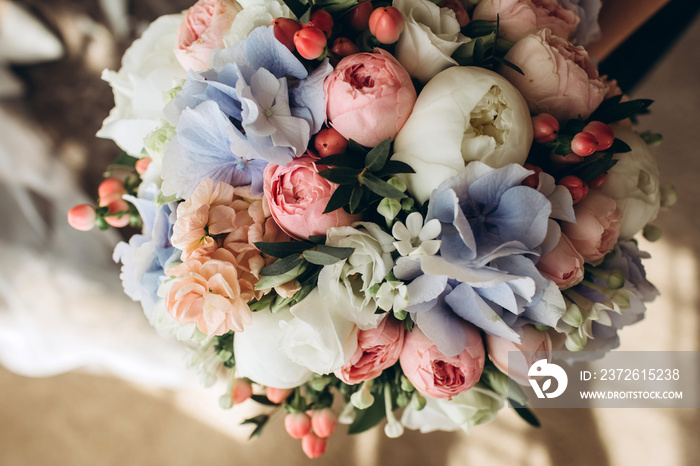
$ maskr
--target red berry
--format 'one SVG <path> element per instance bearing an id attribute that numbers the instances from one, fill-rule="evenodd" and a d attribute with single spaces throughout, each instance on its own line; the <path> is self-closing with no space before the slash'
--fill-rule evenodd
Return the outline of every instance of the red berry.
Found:
<path id="1" fill-rule="evenodd" d="M 295 50 L 294 39 L 294 34 L 303 27 L 296 21 L 289 18 L 280 17 L 273 20 L 271 24 L 273 27 L 273 31 L 275 38 L 292 52 Z"/>
<path id="2" fill-rule="evenodd" d="M 318 437 L 325 438 L 329 437 L 333 433 L 337 426 L 338 422 L 338 416 L 329 408 L 323 408 L 323 409 L 314 411 L 311 417 L 311 425 L 314 432 Z"/>
<path id="3" fill-rule="evenodd" d="M 95 226 L 96 214 L 95 208 L 93 206 L 86 204 L 80 204 L 82 205 L 77 205 L 70 209 L 67 214 L 67 221 L 72 228 L 82 231 L 89 231 Z"/>
<path id="4" fill-rule="evenodd" d="M 112 194 L 117 194 L 120 196 L 126 193 L 124 186 L 122 181 L 116 178 L 111 177 L 106 179 L 99 185 L 98 190 L 98 197 L 103 198 L 108 196 Z"/>
<path id="5" fill-rule="evenodd" d="M 354 43 L 348 39 L 344 37 L 339 37 L 334 40 L 331 50 L 334 53 L 342 57 L 354 54 L 359 52 L 359 47 Z"/>
<path id="6" fill-rule="evenodd" d="M 152 161 L 153 160 L 149 157 L 144 157 L 140 159 L 135 163 L 135 168 L 138 174 L 141 176 L 146 172 Z"/>
<path id="7" fill-rule="evenodd" d="M 322 31 L 316 27 L 311 26 L 297 31 L 294 35 L 294 44 L 297 50 L 302 57 L 309 60 L 315 59 L 321 56 L 323 53 L 327 44 L 327 39 L 323 31 Z"/>
<path id="8" fill-rule="evenodd" d="M 586 132 L 580 132 L 574 136 L 571 142 L 571 150 L 577 155 L 584 157 L 588 156 L 596 152 L 598 144 L 597 140 L 593 134 Z"/>
<path id="9" fill-rule="evenodd" d="M 282 389 L 271 387 L 267 387 L 266 391 L 266 395 L 269 400 L 274 403 L 279 404 L 283 402 L 293 393 L 293 389 Z"/>
<path id="10" fill-rule="evenodd" d="M 234 380 L 232 391 L 232 396 L 234 403 L 238 404 L 244 402 L 252 396 L 252 384 L 245 379 L 238 378 Z"/>
<path id="11" fill-rule="evenodd" d="M 572 196 L 573 204 L 576 204 L 582 200 L 587 196 L 589 189 L 588 185 L 584 182 L 578 177 L 573 175 L 568 175 L 559 180 L 559 184 L 564 186 L 568 189 Z"/>
<path id="12" fill-rule="evenodd" d="M 327 439 L 318 437 L 312 431 L 302 438 L 302 450 L 310 459 L 314 459 L 319 457 L 325 452 L 327 444 Z"/>
<path id="13" fill-rule="evenodd" d="M 338 131 L 333 128 L 327 128 L 319 131 L 314 140 L 314 146 L 320 157 L 324 157 L 332 155 L 341 154 L 345 152 L 348 146 L 348 140 L 343 137 Z"/>
<path id="14" fill-rule="evenodd" d="M 287 414 L 284 422 L 287 433 L 294 439 L 301 439 L 309 433 L 311 429 L 311 420 L 307 414 L 301 412 Z"/>
<path id="15" fill-rule="evenodd" d="M 588 184 L 590 189 L 598 189 L 604 182 L 607 177 L 607 173 L 603 173 L 590 180 Z"/>
<path id="16" fill-rule="evenodd" d="M 377 39 L 380 43 L 387 44 L 394 44 L 398 39 L 405 26 L 403 17 L 400 11 L 394 7 L 390 6 L 386 6 L 374 10 L 371 14 L 368 22 L 370 31 Z"/>
<path id="17" fill-rule="evenodd" d="M 372 12 L 373 8 L 371 1 L 367 0 L 359 4 L 349 12 L 347 16 L 349 21 L 352 28 L 358 31 L 363 31 L 369 28 L 369 19 Z"/>
<path id="18" fill-rule="evenodd" d="M 611 127 L 606 124 L 599 121 L 592 121 L 584 127 L 583 131 L 592 134 L 598 142 L 597 150 L 602 151 L 611 147 L 615 139 L 615 135 Z"/>
<path id="19" fill-rule="evenodd" d="M 99 206 L 108 206 L 108 214 L 120 214 L 122 215 L 108 216 L 105 217 L 105 221 L 110 225 L 114 227 L 119 228 L 127 226 L 130 222 L 129 205 L 121 196 L 121 194 L 113 193 L 105 197 L 99 199 Z"/>
<path id="20" fill-rule="evenodd" d="M 554 141 L 557 137 L 560 128 L 557 120 L 551 115 L 546 113 L 542 113 L 532 117 L 533 131 L 535 141 L 542 144 Z"/>
<path id="21" fill-rule="evenodd" d="M 543 172 L 542 168 L 526 163 L 524 166 L 526 169 L 535 171 L 535 173 L 528 176 L 524 181 L 523 179 L 522 185 L 530 187 L 536 190 L 539 185 L 539 173 Z"/>
<path id="22" fill-rule="evenodd" d="M 310 19 L 308 25 L 302 25 L 302 27 L 316 27 L 324 32 L 324 33 L 328 39 L 331 36 L 334 23 L 332 16 L 325 10 L 320 9 L 315 11 L 310 15 Z"/>
<path id="23" fill-rule="evenodd" d="M 550 159 L 555 165 L 560 166 L 571 165 L 580 163 L 584 161 L 584 158 L 577 155 L 573 153 L 570 153 L 564 156 L 558 155 L 553 153 L 550 155 Z"/>

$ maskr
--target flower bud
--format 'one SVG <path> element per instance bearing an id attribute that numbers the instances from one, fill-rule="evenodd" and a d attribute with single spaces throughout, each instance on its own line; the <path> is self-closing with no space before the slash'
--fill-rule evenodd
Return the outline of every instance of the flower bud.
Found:
<path id="1" fill-rule="evenodd" d="M 252 384 L 245 379 L 241 378 L 234 379 L 232 390 L 232 396 L 234 403 L 238 404 L 244 402 L 252 396 Z"/>
<path id="2" fill-rule="evenodd" d="M 310 459 L 314 459 L 319 457 L 325 452 L 327 444 L 327 439 L 318 437 L 312 431 L 302 438 L 302 450 Z"/>
<path id="3" fill-rule="evenodd" d="M 559 180 L 559 184 L 564 186 L 568 189 L 572 196 L 573 204 L 576 204 L 585 198 L 588 194 L 589 188 L 587 184 L 582 181 L 578 176 L 570 175 L 566 176 Z"/>
<path id="4" fill-rule="evenodd" d="M 581 326 L 586 319 L 577 304 L 571 303 L 567 308 L 565 313 L 562 317 L 562 321 L 571 326 L 577 328 Z"/>
<path id="5" fill-rule="evenodd" d="M 582 157 L 588 156 L 592 154 L 597 151 L 598 142 L 595 136 L 588 132 L 580 132 L 574 136 L 571 142 L 571 150 L 576 154 Z"/>
<path id="6" fill-rule="evenodd" d="M 352 28 L 358 31 L 363 31 L 369 28 L 369 20 L 370 16 L 373 11 L 373 7 L 371 1 L 368 0 L 360 3 L 348 13 L 348 19 Z"/>
<path id="7" fill-rule="evenodd" d="M 268 399 L 272 402 L 276 404 L 280 404 L 286 400 L 293 392 L 293 389 L 282 389 L 271 387 L 266 387 L 266 395 Z"/>
<path id="8" fill-rule="evenodd" d="M 578 331 L 575 331 L 569 334 L 568 334 L 565 341 L 565 345 L 568 350 L 574 352 L 583 350 L 585 348 L 588 337 L 580 335 Z"/>
<path id="9" fill-rule="evenodd" d="M 318 58 L 324 53 L 327 43 L 327 39 L 325 33 L 317 27 L 310 26 L 297 31 L 294 35 L 293 40 L 297 50 L 302 57 L 306 59 L 311 60 Z"/>
<path id="10" fill-rule="evenodd" d="M 129 204 L 122 198 L 122 194 L 113 193 L 99 199 L 100 206 L 107 206 L 108 210 L 107 215 L 112 215 L 114 216 L 105 216 L 105 221 L 111 226 L 118 228 L 124 227 L 129 224 L 130 220 Z M 122 214 L 120 215 L 114 215 L 115 214 Z"/>
<path id="11" fill-rule="evenodd" d="M 615 136 L 614 131 L 606 124 L 599 121 L 593 121 L 584 126 L 583 132 L 587 132 L 593 135 L 597 142 L 597 150 L 601 151 L 610 148 L 614 142 Z"/>
<path id="12" fill-rule="evenodd" d="M 327 128 L 319 131 L 314 140 L 314 146 L 320 157 L 324 157 L 332 155 L 341 154 L 345 152 L 348 146 L 348 140 L 341 135 L 338 131 L 333 128 Z"/>
<path id="13" fill-rule="evenodd" d="M 391 198 L 383 198 L 377 207 L 377 212 L 383 216 L 387 221 L 393 220 L 398 214 L 401 210 L 401 204 L 398 200 Z"/>
<path id="14" fill-rule="evenodd" d="M 313 431 L 318 437 L 325 438 L 329 437 L 333 433 L 337 426 L 338 422 L 338 416 L 329 408 L 324 408 L 322 409 L 313 411 L 311 418 L 311 424 Z"/>
<path id="15" fill-rule="evenodd" d="M 662 230 L 658 227 L 651 224 L 647 224 L 643 229 L 642 233 L 645 239 L 651 242 L 654 242 L 660 239 L 662 235 Z"/>
<path id="16" fill-rule="evenodd" d="M 524 166 L 526 169 L 535 171 L 535 173 L 528 176 L 524 181 L 523 179 L 522 185 L 530 187 L 536 190 L 539 185 L 539 174 L 544 171 L 541 168 L 528 163 L 527 162 Z"/>
<path id="17" fill-rule="evenodd" d="M 327 11 L 322 9 L 317 9 L 310 15 L 310 19 L 308 25 L 302 25 L 302 27 L 315 27 L 323 31 L 327 38 L 331 37 L 334 22 L 332 16 Z"/>
<path id="18" fill-rule="evenodd" d="M 660 186 L 660 197 L 661 195 L 660 205 L 663 207 L 668 207 L 672 206 L 677 203 L 678 197 L 677 190 L 673 184 L 669 183 L 665 183 Z"/>
<path id="19" fill-rule="evenodd" d="M 311 420 L 308 415 L 302 412 L 298 412 L 294 413 L 290 413 L 286 415 L 284 423 L 287 432 L 293 439 L 301 439 L 309 433 L 311 428 Z"/>
<path id="20" fill-rule="evenodd" d="M 554 141 L 557 137 L 560 128 L 559 123 L 552 115 L 545 113 L 540 113 L 532 118 L 534 140 L 539 143 L 542 144 Z"/>
<path id="21" fill-rule="evenodd" d="M 375 401 L 374 397 L 371 393 L 372 380 L 369 380 L 364 382 L 360 390 L 356 392 L 351 395 L 351 403 L 358 409 L 363 410 L 369 408 Z"/>
<path id="22" fill-rule="evenodd" d="M 273 28 L 274 35 L 277 40 L 284 45 L 293 53 L 295 49 L 294 38 L 295 33 L 303 27 L 298 22 L 289 18 L 280 17 L 273 20 L 271 24 Z"/>
<path id="23" fill-rule="evenodd" d="M 120 196 L 127 193 L 125 189 L 122 181 L 116 178 L 107 178 L 99 185 L 98 190 L 98 198 L 104 198 L 112 194 L 117 194 Z"/>
<path id="24" fill-rule="evenodd" d="M 368 23 L 370 31 L 377 39 L 380 43 L 387 44 L 392 44 L 397 41 L 405 25 L 403 17 L 399 10 L 392 6 L 386 6 L 374 10 L 370 15 Z"/>
<path id="25" fill-rule="evenodd" d="M 143 176 L 145 172 L 146 172 L 152 161 L 153 160 L 149 157 L 144 157 L 140 159 L 135 163 L 135 169 L 140 176 Z"/>
<path id="26" fill-rule="evenodd" d="M 96 212 L 93 206 L 86 204 L 81 204 L 75 206 L 68 211 L 67 216 L 67 220 L 70 226 L 75 229 L 81 231 L 89 231 L 95 226 L 96 218 Z"/>
<path id="27" fill-rule="evenodd" d="M 351 40 L 344 37 L 337 37 L 333 43 L 331 50 L 334 53 L 342 57 L 343 57 L 357 53 L 359 53 L 359 47 L 353 42 Z"/>

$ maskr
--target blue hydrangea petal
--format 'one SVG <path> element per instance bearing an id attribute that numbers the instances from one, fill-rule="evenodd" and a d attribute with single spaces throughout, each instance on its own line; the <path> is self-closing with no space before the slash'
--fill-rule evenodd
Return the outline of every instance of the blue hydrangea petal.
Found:
<path id="1" fill-rule="evenodd" d="M 301 62 L 280 42 L 275 38 L 272 26 L 255 28 L 250 34 L 245 41 L 245 52 L 248 62 L 253 69 L 265 68 L 278 78 L 288 77 L 291 76 L 302 80 L 308 76 L 308 72 Z"/>
<path id="2" fill-rule="evenodd" d="M 412 314 L 416 324 L 420 329 L 438 348 L 445 355 L 451 357 L 459 355 L 466 348 L 468 343 L 461 319 L 451 311 L 451 309 L 447 306 L 444 298 L 437 300 L 433 308 L 428 311 L 416 314 Z"/>
<path id="3" fill-rule="evenodd" d="M 456 287 L 446 296 L 445 301 L 458 316 L 472 323 L 486 332 L 492 335 L 500 337 L 518 343 L 520 342 L 520 336 L 513 330 L 508 325 L 494 309 L 480 297 L 470 285 L 466 283 L 462 283 Z"/>
<path id="4" fill-rule="evenodd" d="M 316 134 L 321 128 L 326 118 L 326 105 L 325 94 L 323 86 L 325 79 L 334 69 L 326 58 L 316 69 L 311 72 L 307 78 L 300 81 L 289 89 L 291 112 L 293 116 L 305 119 L 308 122 L 311 129 L 311 134 Z"/>
<path id="5" fill-rule="evenodd" d="M 477 202 L 486 206 L 495 206 L 504 194 L 507 191 L 513 187 L 521 184 L 523 180 L 533 172 L 526 169 L 523 166 L 515 164 L 510 164 L 498 169 L 494 169 L 487 174 L 475 180 L 469 187 L 468 192 L 470 198 Z"/>
<path id="6" fill-rule="evenodd" d="M 500 198 L 500 202 L 495 212 L 489 216 L 489 221 L 497 225 L 500 236 L 503 242 L 514 241 L 519 241 L 529 249 L 535 249 L 542 243 L 546 236 L 549 216 L 551 212 L 551 205 L 545 196 L 533 189 L 525 186 L 516 186 L 504 192 Z"/>

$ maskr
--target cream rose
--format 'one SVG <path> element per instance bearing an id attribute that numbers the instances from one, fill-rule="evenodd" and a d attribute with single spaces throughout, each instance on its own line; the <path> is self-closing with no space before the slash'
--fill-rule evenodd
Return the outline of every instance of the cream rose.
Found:
<path id="1" fill-rule="evenodd" d="M 395 139 L 393 159 L 408 163 L 417 173 L 404 176 L 409 192 L 421 203 L 428 199 L 432 191 L 445 180 L 461 172 L 470 161 L 478 160 L 494 168 L 499 168 L 511 163 L 523 164 L 527 157 L 533 136 L 530 115 L 525 100 L 508 81 L 496 73 L 478 67 L 453 67 L 442 72 L 433 78 L 420 93 L 410 117 Z"/>

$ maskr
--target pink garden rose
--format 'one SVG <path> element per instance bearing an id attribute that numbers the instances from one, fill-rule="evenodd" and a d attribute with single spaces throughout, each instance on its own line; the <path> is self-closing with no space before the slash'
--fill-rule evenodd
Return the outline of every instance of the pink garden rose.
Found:
<path id="1" fill-rule="evenodd" d="M 562 231 L 570 240 L 575 249 L 581 254 L 585 261 L 595 265 L 601 262 L 606 254 L 612 250 L 618 239 L 622 214 L 613 199 L 597 190 L 589 191 L 588 196 L 575 206 L 576 223 L 563 222 Z"/>
<path id="2" fill-rule="evenodd" d="M 581 116 L 585 121 L 605 98 L 608 88 L 604 80 L 600 77 L 596 68 L 591 62 L 587 52 L 583 47 L 573 45 L 563 38 L 553 35 L 549 29 L 543 29 L 537 33 L 529 35 L 518 41 L 506 55 L 505 59 L 519 67 L 524 74 L 519 73 L 507 66 L 500 67 L 499 72 L 517 88 L 525 98 L 532 114 L 549 113 L 562 122 Z"/>
<path id="3" fill-rule="evenodd" d="M 485 352 L 482 339 L 477 329 L 464 321 L 462 325 L 467 336 L 467 348 L 457 356 L 449 357 L 440 352 L 435 344 L 417 327 L 406 335 L 403 349 L 400 356 L 401 368 L 406 376 L 420 393 L 431 398 L 450 399 L 474 386 L 478 381 L 482 373 L 485 361 Z"/>
<path id="4" fill-rule="evenodd" d="M 353 356 L 343 367 L 335 371 L 335 375 L 347 384 L 355 384 L 378 377 L 385 369 L 391 367 L 398 361 L 404 342 L 404 328 L 400 322 L 390 317 L 386 317 L 376 328 L 368 330 L 359 330 L 358 335 L 358 346 Z"/>
<path id="5" fill-rule="evenodd" d="M 178 30 L 175 52 L 176 56 L 184 68 L 199 71 L 204 71 L 210 69 L 210 52 L 217 47 L 224 47 L 223 37 L 229 30 L 237 13 L 242 9 L 234 0 L 200 0 L 188 10 Z"/>
<path id="6" fill-rule="evenodd" d="M 406 71 L 392 55 L 380 48 L 376 53 L 358 53 L 343 58 L 325 81 L 324 86 L 327 102 L 326 111 L 329 124 L 347 139 L 352 139 L 364 146 L 373 147 L 386 138 L 393 139 L 407 120 L 413 108 L 417 95 L 409 75 Z"/>
<path id="7" fill-rule="evenodd" d="M 498 15 L 500 22 L 499 34 L 503 35 L 507 40 L 515 42 L 530 34 L 537 33 L 540 29 L 549 28 L 553 34 L 568 40 L 574 34 L 580 20 L 576 12 L 563 8 L 558 0 L 482 0 L 477 6 L 473 13 L 473 19 L 495 21 Z"/>
<path id="8" fill-rule="evenodd" d="M 348 226 L 361 218 L 357 215 L 351 215 L 340 209 L 327 214 L 323 213 L 330 198 L 337 187 L 337 185 L 320 176 L 316 165 L 311 157 L 305 156 L 294 160 L 283 167 L 269 163 L 264 172 L 264 195 L 268 202 L 271 214 L 277 223 L 287 234 L 298 239 L 305 239 L 313 235 L 325 235 L 330 227 Z"/>
<path id="9" fill-rule="evenodd" d="M 570 288 L 581 282 L 584 277 L 584 259 L 573 246 L 568 238 L 565 234 L 561 234 L 558 244 L 549 252 L 546 255 L 542 256 L 536 266 L 543 276 L 551 280 L 562 290 Z"/>
<path id="10" fill-rule="evenodd" d="M 525 325 L 520 329 L 521 343 L 517 344 L 509 340 L 486 334 L 486 344 L 490 359 L 499 370 L 521 385 L 528 385 L 528 371 L 531 365 L 542 358 L 551 361 L 552 343 L 549 333 L 537 330 L 533 325 Z"/>

